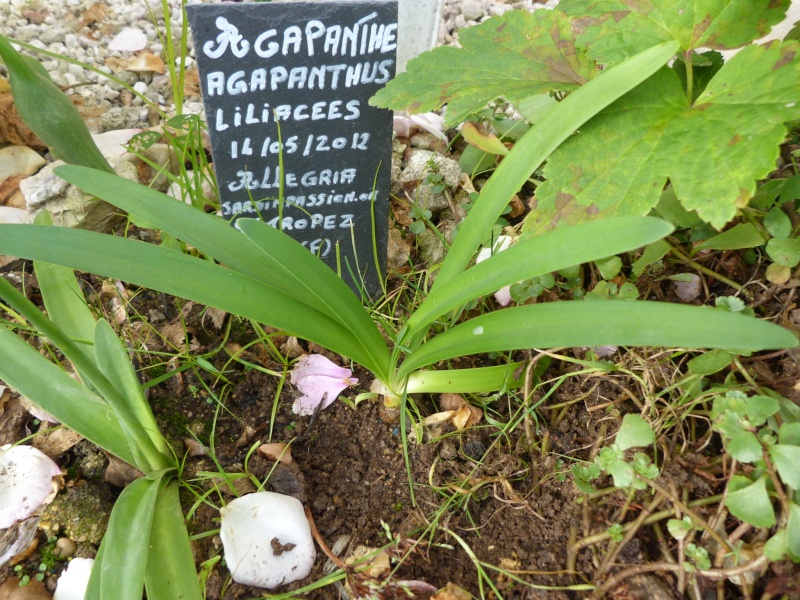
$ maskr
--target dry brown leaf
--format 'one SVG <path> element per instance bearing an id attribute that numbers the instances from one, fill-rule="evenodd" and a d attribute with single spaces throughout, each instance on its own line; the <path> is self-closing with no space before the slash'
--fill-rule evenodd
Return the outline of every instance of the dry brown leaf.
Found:
<path id="1" fill-rule="evenodd" d="M 27 435 L 26 430 L 26 424 L 29 419 L 29 414 L 19 401 L 18 397 L 12 397 L 11 391 L 0 386 L 0 445 L 11 444 L 15 443 Z"/>
<path id="2" fill-rule="evenodd" d="M 472 595 L 455 584 L 451 582 L 448 582 L 444 589 L 443 589 L 431 597 L 431 600 L 471 600 Z"/>
<path id="3" fill-rule="evenodd" d="M 26 585 L 21 586 L 20 580 L 16 577 L 9 577 L 0 588 L 0 600 L 50 600 L 52 596 L 43 583 L 32 578 Z"/>
<path id="4" fill-rule="evenodd" d="M 187 98 L 195 100 L 200 100 L 201 96 L 201 90 L 199 74 L 197 68 L 189 68 L 191 69 L 186 69 L 184 77 L 184 93 Z"/>
<path id="5" fill-rule="evenodd" d="M 109 460 L 109 464 L 106 470 L 105 476 L 105 480 L 116 487 L 123 488 L 138 478 L 145 476 L 142 472 L 126 462 L 112 455 L 108 455 Z"/>
<path id="6" fill-rule="evenodd" d="M 271 461 L 279 461 L 286 465 L 292 464 L 293 460 L 291 453 L 291 449 L 289 445 L 284 443 L 270 443 L 259 446 L 258 451 Z"/>
<path id="7" fill-rule="evenodd" d="M 249 446 L 258 431 L 252 427 L 246 424 L 242 433 L 236 443 L 236 447 L 242 447 Z"/>
<path id="8" fill-rule="evenodd" d="M 4 93 L 0 95 L 0 143 L 7 143 L 26 146 L 38 151 L 46 150 L 47 146 L 30 129 L 23 121 L 18 113 L 14 104 L 13 96 L 9 93 Z"/>
<path id="9" fill-rule="evenodd" d="M 46 429 L 46 422 L 42 422 L 42 426 L 37 434 L 33 439 L 33 446 L 54 460 L 59 457 L 79 442 L 84 439 L 81 435 L 70 429 L 62 426 L 57 426 Z"/>
<path id="10" fill-rule="evenodd" d="M 483 414 L 481 409 L 471 405 L 465 401 L 463 397 L 457 394 L 449 393 L 440 395 L 440 405 L 443 410 L 455 411 L 458 416 L 454 415 L 453 420 L 454 425 L 459 429 L 471 427 L 477 424 L 481 421 Z"/>
<path id="11" fill-rule="evenodd" d="M 185 438 L 183 441 L 185 447 L 186 447 L 189 457 L 193 457 L 204 456 L 207 454 L 206 449 L 200 442 L 193 438 Z"/>

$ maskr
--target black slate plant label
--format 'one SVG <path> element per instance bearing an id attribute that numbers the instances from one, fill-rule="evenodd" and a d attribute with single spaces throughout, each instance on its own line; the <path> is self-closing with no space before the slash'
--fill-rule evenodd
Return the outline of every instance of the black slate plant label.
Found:
<path id="1" fill-rule="evenodd" d="M 379 290 L 385 268 L 388 227 L 388 199 L 390 183 L 392 112 L 369 106 L 368 99 L 394 76 L 397 39 L 397 0 L 347 1 L 343 2 L 293 2 L 237 4 L 207 4 L 187 6 L 198 64 L 223 217 L 234 222 L 239 218 L 259 218 L 290 235 L 337 270 L 355 290 L 362 286 L 372 296 Z"/>

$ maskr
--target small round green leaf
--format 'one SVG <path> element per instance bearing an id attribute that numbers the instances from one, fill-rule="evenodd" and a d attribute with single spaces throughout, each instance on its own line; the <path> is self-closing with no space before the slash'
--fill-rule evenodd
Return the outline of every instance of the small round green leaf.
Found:
<path id="1" fill-rule="evenodd" d="M 765 528 L 772 527 L 775 523 L 775 514 L 766 489 L 766 477 L 762 477 L 754 483 L 745 487 L 729 493 L 725 502 L 726 506 L 735 517 L 756 527 Z"/>
<path id="2" fill-rule="evenodd" d="M 722 349 L 714 349 L 692 359 L 687 364 L 688 369 L 693 373 L 699 375 L 710 375 L 718 372 L 724 369 L 730 365 L 732 361 L 732 355 L 728 352 Z"/>
<path id="3" fill-rule="evenodd" d="M 800 261 L 800 246 L 798 246 L 798 240 L 794 239 L 781 239 L 773 238 L 767 243 L 766 250 L 771 259 L 776 263 L 781 266 L 792 268 L 796 266 Z"/>
<path id="4" fill-rule="evenodd" d="M 773 237 L 778 238 L 787 238 L 791 235 L 792 228 L 791 219 L 778 207 L 773 207 L 764 218 L 763 224 L 768 233 Z"/>
<path id="5" fill-rule="evenodd" d="M 781 444 L 777 444 L 769 447 L 769 454 L 782 480 L 790 487 L 796 490 L 800 490 L 800 446 Z"/>
<path id="6" fill-rule="evenodd" d="M 622 424 L 616 436 L 615 444 L 619 449 L 624 450 L 635 447 L 643 447 L 651 445 L 655 440 L 655 435 L 648 422 L 638 414 L 628 414 L 623 417 Z"/>
<path id="7" fill-rule="evenodd" d="M 755 435 L 748 431 L 740 431 L 735 433 L 730 438 L 726 445 L 726 449 L 735 460 L 744 463 L 751 463 L 756 461 L 762 457 L 762 448 L 760 443 Z"/>

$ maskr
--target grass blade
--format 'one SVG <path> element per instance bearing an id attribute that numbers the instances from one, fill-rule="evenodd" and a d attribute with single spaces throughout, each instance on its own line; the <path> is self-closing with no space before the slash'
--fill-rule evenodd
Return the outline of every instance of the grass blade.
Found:
<path id="1" fill-rule="evenodd" d="M 171 482 L 159 492 L 152 523 L 150 538 L 150 553 L 148 557 L 145 579 L 148 600 L 199 600 L 203 597 L 201 591 L 186 527 L 180 505 L 177 483 Z"/>
<path id="2" fill-rule="evenodd" d="M 667 42 L 655 46 L 630 58 L 599 75 L 568 96 L 550 110 L 546 119 L 539 122 L 523 135 L 486 183 L 448 252 L 431 291 L 443 286 L 465 269 L 486 234 L 512 198 L 531 174 L 554 150 L 583 124 L 611 103 L 635 87 L 664 65 L 675 53 L 680 45 L 676 42 Z"/>
<path id="3" fill-rule="evenodd" d="M 527 305 L 498 311 L 474 318 L 434 338 L 409 355 L 399 369 L 400 378 L 421 367 L 458 356 L 518 349 L 607 345 L 700 348 L 733 348 L 743 350 L 757 350 L 795 347 L 799 342 L 793 333 L 769 322 L 710 308 L 644 301 L 567 301 Z"/>
<path id="4" fill-rule="evenodd" d="M 480 296 L 492 293 L 504 286 L 526 279 L 636 249 L 666 236 L 673 230 L 672 226 L 665 221 L 647 217 L 622 217 L 579 224 L 571 227 L 564 227 L 534 238 L 522 241 L 455 276 L 443 285 L 435 286 L 427 298 L 408 321 L 408 330 L 414 334 L 419 333 L 438 317 Z"/>

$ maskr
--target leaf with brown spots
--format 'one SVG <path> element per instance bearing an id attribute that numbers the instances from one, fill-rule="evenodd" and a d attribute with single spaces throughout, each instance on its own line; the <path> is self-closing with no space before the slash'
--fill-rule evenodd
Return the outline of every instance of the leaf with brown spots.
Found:
<path id="1" fill-rule="evenodd" d="M 565 13 L 575 17 L 573 21 L 579 45 L 586 48 L 589 56 L 604 64 L 615 64 L 658 43 L 675 40 L 679 42 L 683 52 L 702 47 L 717 49 L 728 49 L 741 47 L 767 34 L 772 26 L 782 21 L 791 0 L 696 0 L 690 3 L 683 0 L 562 0 L 558 8 Z"/>
<path id="2" fill-rule="evenodd" d="M 573 90 L 595 75 L 595 64 L 575 47 L 568 20 L 558 11 L 538 10 L 532 13 L 525 11 L 511 11 L 475 27 L 461 30 L 459 37 L 462 48 L 440 47 L 409 62 L 407 71 L 399 75 L 370 100 L 372 105 L 417 113 L 436 109 L 448 103 L 447 122 L 453 125 L 500 96 L 512 102 L 545 92 Z"/>
<path id="3" fill-rule="evenodd" d="M 526 234 L 533 235 L 562 224 L 591 220 L 594 216 L 643 215 L 656 205 L 667 179 L 686 210 L 693 210 L 718 229 L 734 217 L 737 208 L 746 204 L 755 192 L 756 181 L 770 174 L 787 131 L 783 123 L 800 117 L 800 62 L 796 57 L 798 42 L 747 47 L 721 68 L 692 106 L 687 102 L 686 93 L 674 71 L 666 67 L 603 111 L 551 155 L 544 170 L 545 182 L 537 188 L 535 204 L 526 221 Z"/>

